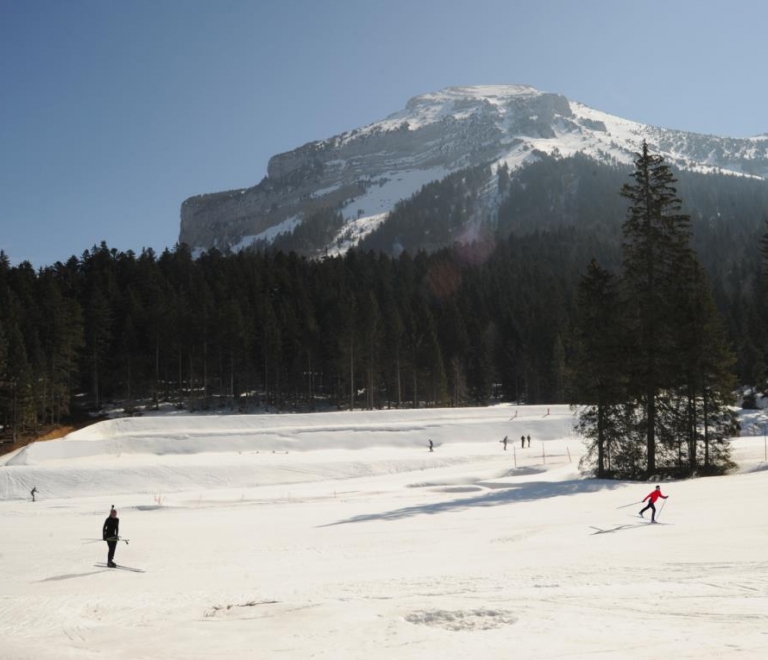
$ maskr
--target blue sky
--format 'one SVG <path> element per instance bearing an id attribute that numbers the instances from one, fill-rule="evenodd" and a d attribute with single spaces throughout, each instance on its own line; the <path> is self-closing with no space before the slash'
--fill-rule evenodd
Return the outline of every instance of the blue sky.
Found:
<path id="1" fill-rule="evenodd" d="M 375 121 L 403 107 L 410 96 L 454 85 L 521 83 L 560 94 L 610 113 L 659 126 L 738 137 L 768 132 L 768 86 L 766 82 L 768 4 L 758 2 L 550 0 L 169 0 L 0 0 L 0 246 L 15 264 L 28 259 L 36 268 L 80 254 L 102 241 L 120 250 L 173 247 L 178 237 L 180 204 L 187 196 L 254 185 L 265 175 L 269 156 Z"/>

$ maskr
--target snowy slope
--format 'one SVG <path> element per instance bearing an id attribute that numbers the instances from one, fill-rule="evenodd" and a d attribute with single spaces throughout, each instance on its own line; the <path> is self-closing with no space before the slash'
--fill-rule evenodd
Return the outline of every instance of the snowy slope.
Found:
<path id="1" fill-rule="evenodd" d="M 439 659 L 490 658 L 764 658 L 768 652 L 768 563 L 764 551 L 768 519 L 759 511 L 768 485 L 763 435 L 733 440 L 734 454 L 743 471 L 731 476 L 662 484 L 667 499 L 656 526 L 635 516 L 651 485 L 580 479 L 575 466 L 582 445 L 572 434 L 568 408 L 499 408 L 392 412 L 305 416 L 147 418 L 106 423 L 59 441 L 34 446 L 24 459 L 0 467 L 0 567 L 0 658 L 46 660 L 112 658 L 126 660 L 292 658 Z M 122 535 L 131 542 L 117 547 L 117 563 L 146 570 L 142 573 L 101 568 L 107 549 L 96 539 L 111 504 L 118 508 Z M 20 499 L 34 481 L 40 492 L 38 503 Z M 531 433 L 531 449 L 519 447 L 519 435 Z M 513 441 L 505 452 L 498 442 L 506 433 Z M 428 437 L 439 443 L 433 454 L 425 448 Z M 104 472 L 111 477 L 98 486 L 93 483 Z M 250 483 L 249 469 L 261 476 Z"/>
<path id="2" fill-rule="evenodd" d="M 34 485 L 60 497 L 72 497 L 109 492 L 134 492 L 140 482 L 143 492 L 183 490 L 198 482 L 210 488 L 229 486 L 250 487 L 268 483 L 285 483 L 326 478 L 331 473 L 334 479 L 421 469 L 429 438 L 437 444 L 460 442 L 468 448 L 475 444 L 487 446 L 490 439 L 499 439 L 510 432 L 510 407 L 504 406 L 481 411 L 444 409 L 284 415 L 197 416 L 137 417 L 104 421 L 57 440 L 35 443 L 8 457 L 0 457 L 7 469 L 0 471 L 0 499 L 26 498 Z M 546 407 L 525 407 L 525 419 L 536 421 L 539 439 L 570 437 L 571 415 L 567 412 L 546 416 Z M 445 449 L 437 460 L 464 463 L 473 458 Z M 524 417 L 520 414 L 514 424 L 520 426 Z M 308 462 L 297 470 L 296 463 Z"/>

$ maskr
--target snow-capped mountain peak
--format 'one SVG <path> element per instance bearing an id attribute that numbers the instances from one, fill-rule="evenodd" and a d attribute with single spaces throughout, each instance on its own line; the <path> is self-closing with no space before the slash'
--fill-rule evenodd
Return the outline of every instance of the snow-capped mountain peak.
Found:
<path id="1" fill-rule="evenodd" d="M 424 185 L 463 168 L 484 164 L 518 169 L 546 154 L 565 157 L 579 152 L 600 162 L 631 163 L 643 140 L 672 165 L 687 170 L 768 178 L 768 135 L 744 139 L 716 137 L 650 126 L 605 113 L 561 96 L 523 85 L 485 85 L 470 87 L 454 87 L 413 97 L 403 108 L 380 121 L 271 157 L 266 179 L 253 188 L 196 196 L 182 203 L 180 240 L 194 249 L 246 247 L 260 238 L 275 236 L 277 226 L 293 228 L 319 208 L 339 208 L 348 224 L 354 222 L 354 237 L 365 236 L 366 218 L 371 218 L 371 226 L 381 223 L 397 202 L 410 197 Z M 350 245 L 340 235 L 336 243 Z"/>

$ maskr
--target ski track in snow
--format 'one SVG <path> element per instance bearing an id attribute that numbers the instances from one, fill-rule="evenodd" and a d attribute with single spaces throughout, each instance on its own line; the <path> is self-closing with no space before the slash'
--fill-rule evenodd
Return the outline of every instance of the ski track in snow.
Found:
<path id="1" fill-rule="evenodd" d="M 662 485 L 669 498 L 656 526 L 640 520 L 627 504 L 642 499 L 653 485 L 582 479 L 576 467 L 584 447 L 574 435 L 568 407 L 534 408 L 503 406 L 489 409 L 205 418 L 147 418 L 97 425 L 65 439 L 31 447 L 25 460 L 0 459 L 0 658 L 6 660 L 96 659 L 106 656 L 123 660 L 267 658 L 466 658 L 468 653 L 488 658 L 765 658 L 768 653 L 768 564 L 764 551 L 768 520 L 759 512 L 768 481 L 762 436 L 733 439 L 739 474 Z M 128 545 L 118 544 L 116 563 L 147 571 L 143 573 L 95 567 L 106 560 L 106 547 L 96 539 L 111 504 L 117 506 Z M 293 443 L 289 450 L 272 451 L 276 436 Z M 530 433 L 533 447 L 522 449 L 514 438 Z M 39 502 L 24 500 L 33 484 L 39 489 Z M 192 445 L 189 454 L 167 449 L 178 444 Z M 506 453 L 498 442 L 506 435 L 512 440 Z M 203 451 L 209 443 L 220 443 L 215 452 Z M 427 438 L 440 445 L 429 454 Z"/>

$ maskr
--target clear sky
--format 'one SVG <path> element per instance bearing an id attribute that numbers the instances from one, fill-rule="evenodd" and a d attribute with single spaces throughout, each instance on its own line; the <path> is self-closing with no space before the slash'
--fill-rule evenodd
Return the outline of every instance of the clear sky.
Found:
<path id="1" fill-rule="evenodd" d="M 122 251 L 172 247 L 178 238 L 180 204 L 187 196 L 255 185 L 265 174 L 269 156 L 376 121 L 402 108 L 410 97 L 454 85 L 529 84 L 619 116 L 664 127 L 738 137 L 768 132 L 768 3 L 742 0 L 580 0 L 0 0 L 0 245 L 14 264 L 28 259 L 36 268 L 80 254 L 102 241 Z"/>

